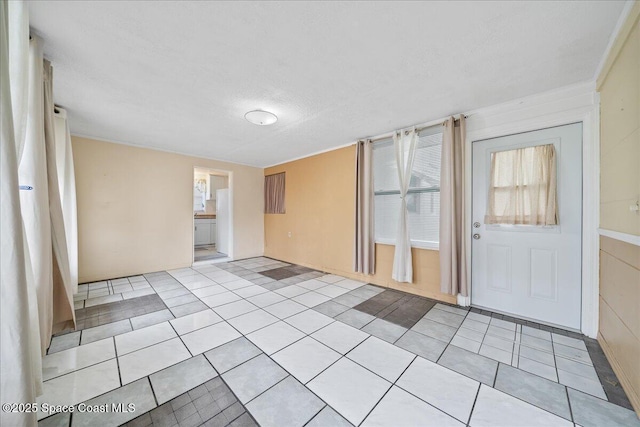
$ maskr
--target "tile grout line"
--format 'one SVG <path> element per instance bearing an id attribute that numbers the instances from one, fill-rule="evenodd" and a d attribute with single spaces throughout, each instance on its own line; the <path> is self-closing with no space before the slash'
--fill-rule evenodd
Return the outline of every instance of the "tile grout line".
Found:
<path id="1" fill-rule="evenodd" d="M 556 375 L 557 381 L 560 385 L 560 378 L 557 366 L 557 364 L 555 356 L 555 344 L 553 340 L 553 336 L 552 334 L 551 345 L 554 365 L 553 365 Z"/>
<path id="2" fill-rule="evenodd" d="M 396 386 L 397 381 L 400 379 L 418 357 L 416 354 L 412 359 L 407 365 L 402 372 L 396 379 L 396 380 L 392 382 L 388 381 L 392 384 L 390 386 L 380 398 L 367 413 L 358 426 L 361 426 L 367 419 L 375 409 L 389 392 L 394 386 Z M 426 402 L 424 402 L 428 404 L 430 403 Z M 357 363 L 356 361 L 353 362 Z M 347 355 L 343 356 L 346 357 L 346 356 Z M 447 415 L 451 416 L 448 414 L 447 414 Z"/>
<path id="3" fill-rule="evenodd" d="M 118 354 L 118 350 L 116 345 L 115 336 L 113 336 L 112 338 L 111 336 L 113 347 L 114 347 L 114 351 L 116 362 L 117 367 L 120 386 L 121 388 L 123 385 L 122 376 L 121 374 L 119 360 Z"/>
<path id="4" fill-rule="evenodd" d="M 173 325 L 170 321 L 168 321 L 169 325 L 172 329 L 176 335 L 179 340 L 180 338 L 180 340 L 182 344 L 187 350 L 187 352 L 192 356 L 189 358 L 193 358 L 196 357 L 191 351 L 182 338 L 182 337 L 177 331 Z M 167 340 L 166 340 L 162 342 L 169 341 Z M 184 359 L 187 360 L 189 359 Z M 173 339 L 172 337 L 171 339 Z M 201 354 L 203 354 L 202 352 Z M 178 363 L 180 363 L 179 361 Z M 205 358 L 206 360 L 206 357 Z M 215 368 L 214 369 L 215 371 Z"/>
<path id="5" fill-rule="evenodd" d="M 206 361 L 212 368 L 217 375 L 217 376 L 213 378 L 219 377 L 222 382 L 228 389 L 234 397 L 238 403 L 242 406 L 244 410 L 256 423 L 259 427 L 259 425 L 244 403 L 242 403 L 231 387 L 229 385 L 211 362 L 203 353 L 202 355 Z M 232 420 L 228 420 L 229 424 L 239 418 L 243 414 L 241 414 Z M 227 407 L 219 412 L 221 413 L 229 407 L 233 405 L 233 404 Z M 200 385 L 205 384 L 212 380 L 208 380 Z M 202 420 L 206 423 L 209 420 Z M 210 419 L 214 418 L 215 416 L 211 418 Z M 199 387 L 199 385 L 195 387 Z"/>
<path id="6" fill-rule="evenodd" d="M 498 362 L 496 368 L 493 381 L 491 387 L 495 389 L 496 389 L 495 385 L 497 381 L 498 373 L 501 363 L 502 362 Z"/>
<path id="7" fill-rule="evenodd" d="M 329 408 L 334 411 L 340 415 L 338 412 L 325 402 L 322 400 L 323 403 L 325 403 L 325 406 L 324 406 L 318 411 L 307 421 L 301 426 L 304 427 L 305 427 L 321 413 L 324 409 Z"/>
<path id="8" fill-rule="evenodd" d="M 468 426 L 470 425 L 472 416 L 475 409 L 475 406 L 477 402 L 479 395 L 480 390 L 482 386 L 482 383 L 480 382 L 477 390 L 475 396 L 474 401 L 473 403 L 470 411 L 468 420 L 466 424 Z"/>
<path id="9" fill-rule="evenodd" d="M 569 420 L 572 422 L 576 423 L 573 413 L 573 411 L 569 394 L 568 391 L 569 393 L 568 387 L 564 386 L 565 392 L 567 399 L 568 406 L 571 419 Z"/>

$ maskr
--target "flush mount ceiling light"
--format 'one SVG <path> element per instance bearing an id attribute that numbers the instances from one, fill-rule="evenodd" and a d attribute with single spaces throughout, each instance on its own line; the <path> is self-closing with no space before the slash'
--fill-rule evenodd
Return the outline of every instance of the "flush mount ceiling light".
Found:
<path id="1" fill-rule="evenodd" d="M 245 119 L 250 122 L 257 125 L 261 125 L 261 126 L 274 124 L 278 119 L 276 115 L 272 113 L 262 110 L 254 110 L 245 114 Z"/>

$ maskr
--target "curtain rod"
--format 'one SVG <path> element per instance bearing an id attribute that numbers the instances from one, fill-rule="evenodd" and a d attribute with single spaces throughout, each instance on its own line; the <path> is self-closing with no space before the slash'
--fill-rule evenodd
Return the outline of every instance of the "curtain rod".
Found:
<path id="1" fill-rule="evenodd" d="M 423 124 L 415 127 L 416 132 L 420 132 L 420 131 L 440 125 L 443 125 L 447 118 L 443 119 L 440 119 Z M 373 142 L 382 140 L 387 139 L 392 137 L 396 131 L 396 130 L 370 138 L 363 138 L 357 141 L 368 141 Z M 458 119 L 454 119 L 454 123 L 455 122 L 459 121 L 459 117 Z M 464 115 L 465 119 L 469 117 L 468 115 Z"/>

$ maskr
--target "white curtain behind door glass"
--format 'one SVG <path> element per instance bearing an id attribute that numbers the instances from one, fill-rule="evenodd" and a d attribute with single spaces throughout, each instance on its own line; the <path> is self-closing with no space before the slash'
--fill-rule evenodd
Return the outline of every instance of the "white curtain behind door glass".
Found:
<path id="1" fill-rule="evenodd" d="M 556 152 L 553 144 L 544 145 L 491 153 L 491 160 L 489 196 L 485 223 L 493 224 L 557 225 L 558 221 L 556 197 Z"/>
<path id="2" fill-rule="evenodd" d="M 0 7 L 0 180 L 0 236 L 0 264 L 2 273 L 0 280 L 1 363 L 1 379 L 0 393 L 3 402 L 34 402 L 36 396 L 41 390 L 41 374 L 38 321 L 30 315 L 37 314 L 37 310 L 30 310 L 30 305 L 36 306 L 35 295 L 30 296 L 25 259 L 24 237 L 18 189 L 18 149 L 21 144 L 20 128 L 19 122 L 21 118 L 20 109 L 26 105 L 27 91 L 20 85 L 25 85 L 27 80 L 15 75 L 10 68 L 10 63 L 24 63 L 28 54 L 28 22 L 26 5 L 21 2 L 1 2 Z M 37 425 L 35 413 L 16 413 L 1 411 L 0 425 L 23 426 Z"/>
<path id="3" fill-rule="evenodd" d="M 63 214 L 64 225 L 66 237 L 70 276 L 73 294 L 77 293 L 78 277 L 78 251 L 77 228 L 77 213 L 76 190 L 73 156 L 70 133 L 66 110 L 58 108 L 54 120 L 55 131 L 56 161 L 57 168 L 59 189 Z"/>
<path id="4" fill-rule="evenodd" d="M 413 129 L 409 131 L 393 133 L 394 145 L 400 191 L 400 211 L 394 256 L 394 260 L 392 274 L 392 278 L 397 281 L 411 283 L 413 278 L 412 271 L 412 258 L 408 216 L 406 196 L 410 183 L 413 164 L 415 156 L 417 137 L 417 132 Z"/>

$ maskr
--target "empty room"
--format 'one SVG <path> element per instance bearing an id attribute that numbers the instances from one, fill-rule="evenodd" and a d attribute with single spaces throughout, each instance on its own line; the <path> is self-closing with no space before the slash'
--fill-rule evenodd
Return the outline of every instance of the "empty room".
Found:
<path id="1" fill-rule="evenodd" d="M 513 426 L 640 427 L 640 1 L 86 1 L 2 0 L 0 11 L 1 168 L 0 425 L 10 427 L 197 426 L 330 427 Z"/>

